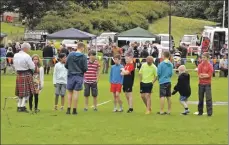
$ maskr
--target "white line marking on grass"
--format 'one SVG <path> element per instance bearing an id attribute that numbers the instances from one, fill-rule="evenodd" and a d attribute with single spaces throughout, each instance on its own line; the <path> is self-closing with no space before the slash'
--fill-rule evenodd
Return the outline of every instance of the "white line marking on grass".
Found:
<path id="1" fill-rule="evenodd" d="M 96 105 L 99 106 L 100 106 L 108 103 L 112 100 L 108 100 L 108 101 L 103 102 L 99 104 Z M 93 106 L 92 104 L 91 108 L 95 107 Z"/>

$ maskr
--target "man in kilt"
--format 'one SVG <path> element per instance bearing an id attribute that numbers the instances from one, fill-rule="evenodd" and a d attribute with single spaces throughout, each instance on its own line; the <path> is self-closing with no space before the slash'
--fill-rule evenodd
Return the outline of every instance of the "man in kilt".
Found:
<path id="1" fill-rule="evenodd" d="M 13 62 L 15 69 L 17 72 L 16 84 L 16 88 L 15 95 L 19 98 L 17 111 L 20 112 L 28 112 L 26 109 L 26 103 L 28 99 L 31 94 L 34 94 L 35 90 L 33 82 L 33 79 L 32 74 L 35 68 L 35 64 L 33 63 L 32 58 L 28 55 L 28 51 L 29 51 L 31 47 L 29 43 L 23 43 L 21 46 L 21 50 L 17 53 L 14 55 Z"/>

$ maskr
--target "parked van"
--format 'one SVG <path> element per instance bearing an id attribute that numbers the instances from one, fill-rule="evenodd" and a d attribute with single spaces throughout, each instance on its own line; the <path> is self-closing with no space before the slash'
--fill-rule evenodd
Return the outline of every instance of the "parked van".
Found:
<path id="1" fill-rule="evenodd" d="M 163 45 L 167 46 L 168 43 L 169 45 L 169 34 L 158 34 L 158 35 L 160 39 L 160 44 Z M 171 39 L 171 44 L 172 48 L 169 49 L 171 49 L 175 48 L 175 44 L 173 36 L 171 34 L 171 38 L 170 41 Z"/>
<path id="2" fill-rule="evenodd" d="M 213 27 L 205 26 L 202 35 L 200 42 L 201 42 L 200 48 L 202 48 L 202 44 L 203 40 L 204 37 L 208 37 L 210 40 L 210 44 L 209 48 L 210 52 L 214 53 L 214 50 L 216 50 L 220 51 L 223 46 L 226 42 L 227 45 L 228 41 L 228 37 L 227 39 L 228 33 L 228 28 Z"/>

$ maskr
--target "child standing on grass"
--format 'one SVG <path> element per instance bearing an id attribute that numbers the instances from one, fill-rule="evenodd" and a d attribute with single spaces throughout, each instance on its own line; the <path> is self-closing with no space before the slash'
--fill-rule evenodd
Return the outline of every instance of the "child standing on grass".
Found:
<path id="1" fill-rule="evenodd" d="M 53 75 L 53 82 L 55 89 L 55 103 L 54 110 L 58 110 L 58 101 L 60 95 L 61 97 L 61 108 L 59 109 L 63 110 L 64 108 L 65 96 L 66 92 L 67 76 L 67 69 L 65 67 L 66 58 L 66 54 L 65 53 L 61 53 L 58 55 L 59 61 L 56 65 L 55 64 Z"/>
<path id="2" fill-rule="evenodd" d="M 162 115 L 163 115 L 172 113 L 171 112 L 171 78 L 173 74 L 173 66 L 169 59 L 170 59 L 170 52 L 166 51 L 165 53 L 164 51 L 163 57 L 164 61 L 159 64 L 158 67 L 157 71 L 160 87 L 160 112 L 156 113 Z M 168 106 L 168 112 L 164 112 L 164 108 L 165 98 L 167 98 Z"/>
<path id="3" fill-rule="evenodd" d="M 82 53 L 84 50 L 86 46 L 82 43 L 81 42 L 77 44 L 77 51 L 73 51 L 68 55 L 67 60 L 65 65 L 66 69 L 68 69 L 67 83 L 68 97 L 68 108 L 66 114 L 70 114 L 72 102 L 72 97 L 73 99 L 73 110 L 72 114 L 77 116 L 77 112 L 78 100 L 80 92 L 83 88 L 84 73 L 88 70 L 87 63 L 87 57 Z"/>
<path id="4" fill-rule="evenodd" d="M 121 75 L 124 76 L 123 85 L 123 92 L 125 93 L 127 100 L 129 108 L 130 109 L 126 112 L 129 113 L 133 112 L 133 103 L 132 88 L 134 83 L 135 69 L 133 62 L 133 60 L 132 56 L 128 55 L 129 56 L 126 56 L 125 60 L 126 64 L 124 68 L 122 70 Z"/>
<path id="5" fill-rule="evenodd" d="M 112 65 L 112 66 L 110 74 L 110 80 L 111 86 L 110 90 L 113 94 L 114 98 L 114 110 L 112 111 L 117 112 L 123 112 L 122 103 L 121 98 L 120 100 L 120 96 L 123 80 L 123 76 L 121 75 L 121 71 L 123 67 L 120 63 L 121 57 L 120 55 L 115 55 L 114 58 L 114 63 L 116 64 Z M 117 103 L 119 104 L 120 108 L 118 111 L 117 107 Z"/>
<path id="6" fill-rule="evenodd" d="M 204 52 L 202 56 L 202 63 L 199 64 L 198 68 L 199 86 L 199 95 L 198 112 L 199 112 L 198 114 L 199 116 L 203 115 L 204 96 L 206 93 L 206 102 L 207 112 L 208 116 L 212 116 L 213 111 L 212 100 L 211 84 L 211 80 L 213 72 L 213 67 L 210 63 L 209 61 L 209 57 L 210 57 L 208 52 Z"/>
<path id="7" fill-rule="evenodd" d="M 32 61 L 33 61 L 35 65 L 35 69 L 33 75 L 33 80 L 35 91 L 35 93 L 30 95 L 29 100 L 29 105 L 31 112 L 33 107 L 33 106 L 32 102 L 33 104 L 33 95 L 35 99 L 35 107 L 34 109 L 35 113 L 39 112 L 40 110 L 38 108 L 38 96 L 44 85 L 44 70 L 42 66 L 41 65 L 39 56 L 36 54 L 35 53 L 32 57 Z"/>
<path id="8" fill-rule="evenodd" d="M 99 73 L 100 65 L 96 59 L 96 52 L 91 50 L 88 54 L 89 58 L 87 65 L 88 65 L 88 70 L 85 74 L 84 81 L 84 90 L 85 102 L 85 106 L 84 111 L 88 111 L 88 101 L 90 94 L 90 90 L 93 97 L 94 111 L 97 111 L 97 102 L 98 90 L 97 85 L 99 77 Z"/>
<path id="9" fill-rule="evenodd" d="M 188 115 L 186 114 L 190 113 L 187 102 L 189 97 L 190 97 L 191 93 L 190 80 L 190 76 L 187 72 L 186 74 L 186 67 L 184 65 L 180 65 L 178 69 L 179 73 L 178 81 L 174 88 L 174 92 L 173 90 L 172 95 L 175 95 L 178 91 L 180 95 L 180 102 L 183 107 L 184 107 L 185 111 L 180 114 L 184 115 Z"/>

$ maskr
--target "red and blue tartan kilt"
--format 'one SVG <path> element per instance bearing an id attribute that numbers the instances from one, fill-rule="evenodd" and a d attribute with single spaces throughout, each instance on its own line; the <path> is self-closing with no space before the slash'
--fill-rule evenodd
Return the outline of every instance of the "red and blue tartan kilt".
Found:
<path id="1" fill-rule="evenodd" d="M 19 97 L 26 97 L 30 96 L 30 95 L 35 93 L 34 82 L 33 84 L 33 79 L 32 75 L 30 71 L 26 71 L 22 72 L 17 72 L 16 85 L 15 95 Z"/>

